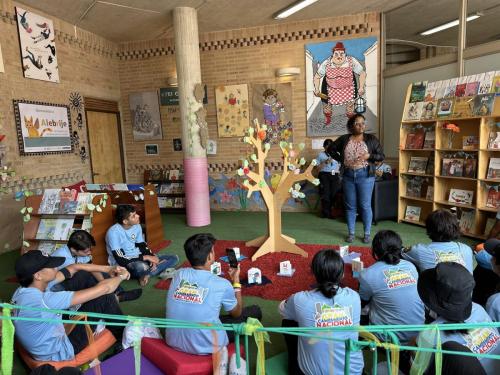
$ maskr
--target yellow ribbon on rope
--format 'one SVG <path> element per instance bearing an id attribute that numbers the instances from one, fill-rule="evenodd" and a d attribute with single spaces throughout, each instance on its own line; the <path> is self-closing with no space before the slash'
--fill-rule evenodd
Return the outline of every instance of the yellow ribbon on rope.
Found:
<path id="1" fill-rule="evenodd" d="M 256 375 L 265 375 L 265 342 L 271 342 L 268 333 L 263 331 L 258 331 L 259 328 L 263 328 L 263 326 L 259 320 L 254 318 L 249 317 L 243 325 L 242 334 L 250 336 L 254 336 L 257 348 Z"/>
<path id="2" fill-rule="evenodd" d="M 376 347 L 381 347 L 385 349 L 389 349 L 391 353 L 391 359 L 390 363 L 391 367 L 391 375 L 397 375 L 399 370 L 399 347 L 391 343 L 381 342 L 373 333 L 366 331 L 361 328 L 359 332 L 359 336 L 365 340 L 374 342 L 378 346 Z"/>

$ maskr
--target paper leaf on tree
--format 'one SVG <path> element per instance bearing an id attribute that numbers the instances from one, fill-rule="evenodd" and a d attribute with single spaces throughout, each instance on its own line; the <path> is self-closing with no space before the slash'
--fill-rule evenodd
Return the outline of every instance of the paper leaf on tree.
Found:
<path id="1" fill-rule="evenodd" d="M 102 208 L 100 206 L 96 206 L 95 209 L 97 212 L 102 212 Z"/>
<path id="2" fill-rule="evenodd" d="M 29 214 L 27 214 L 23 217 L 23 221 L 26 222 L 30 221 L 31 217 Z"/>
<path id="3" fill-rule="evenodd" d="M 25 214 L 27 209 L 28 208 L 24 207 L 20 210 L 20 213 Z"/>
<path id="4" fill-rule="evenodd" d="M 23 247 L 29 247 L 30 246 L 29 242 L 25 241 L 23 241 Z"/>
<path id="5" fill-rule="evenodd" d="M 313 180 L 312 183 L 317 186 L 318 184 L 319 186 L 320 180 L 316 178 L 316 179 Z"/>
<path id="6" fill-rule="evenodd" d="M 149 196 L 150 194 L 151 196 L 155 194 L 154 192 L 150 190 L 149 192 Z"/>
<path id="7" fill-rule="evenodd" d="M 32 213 L 33 209 L 32 207 L 27 207 L 27 211 L 28 213 Z"/>
<path id="8" fill-rule="evenodd" d="M 299 150 L 303 150 L 305 147 L 305 143 L 300 143 L 298 147 L 299 147 Z"/>
<path id="9" fill-rule="evenodd" d="M 94 204 L 90 203 L 87 204 L 87 209 L 91 211 L 93 211 L 97 208 L 96 207 Z"/>

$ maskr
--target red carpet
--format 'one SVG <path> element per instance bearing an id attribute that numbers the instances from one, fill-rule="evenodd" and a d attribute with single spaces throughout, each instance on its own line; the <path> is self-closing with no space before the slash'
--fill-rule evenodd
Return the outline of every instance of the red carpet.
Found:
<path id="1" fill-rule="evenodd" d="M 246 279 L 248 269 L 252 267 L 256 267 L 260 269 L 263 275 L 270 279 L 273 283 L 260 286 L 244 287 L 242 290 L 244 296 L 255 296 L 271 300 L 282 300 L 299 291 L 308 290 L 316 282 L 310 270 L 310 264 L 315 253 L 322 249 L 339 249 L 338 245 L 320 245 L 298 244 L 298 246 L 308 252 L 309 257 L 305 258 L 298 255 L 286 253 L 276 253 L 268 254 L 259 258 L 253 263 L 250 258 L 258 248 L 245 247 L 245 242 L 241 241 L 232 241 L 218 240 L 215 245 L 215 249 L 217 257 L 225 256 L 225 248 L 239 247 L 242 254 L 249 257 L 241 262 L 241 280 Z M 361 258 L 366 268 L 375 262 L 371 255 L 371 249 L 367 247 L 350 246 L 350 252 L 356 252 L 361 253 Z M 279 268 L 279 262 L 289 259 L 296 271 L 292 278 L 286 277 L 278 276 Z M 352 277 L 351 266 L 346 264 L 343 285 L 358 290 L 358 281 Z M 159 289 L 167 289 L 170 285 L 170 280 L 161 280 L 154 285 Z M 221 261 L 222 265 L 222 271 L 226 276 L 229 267 L 227 263 Z M 185 262 L 181 267 L 189 267 L 189 263 Z"/>
<path id="2" fill-rule="evenodd" d="M 152 252 L 156 254 L 157 253 L 162 250 L 168 247 L 172 242 L 171 240 L 164 240 L 157 245 L 153 247 L 151 247 Z"/>

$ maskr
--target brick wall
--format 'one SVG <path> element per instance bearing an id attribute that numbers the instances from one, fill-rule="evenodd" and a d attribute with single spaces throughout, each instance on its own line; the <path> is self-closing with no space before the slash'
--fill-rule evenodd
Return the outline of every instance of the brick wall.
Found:
<path id="1" fill-rule="evenodd" d="M 316 153 L 311 150 L 311 139 L 306 137 L 306 123 L 305 62 L 304 45 L 308 43 L 379 35 L 379 19 L 376 13 L 348 16 L 235 30 L 200 34 L 200 51 L 202 82 L 208 86 L 208 103 L 206 107 L 210 138 L 217 140 L 217 155 L 209 156 L 210 170 L 212 175 L 237 166 L 239 158 L 246 156 L 247 146 L 237 138 L 217 138 L 217 132 L 214 88 L 219 85 L 249 84 L 249 95 L 251 99 L 251 83 L 267 83 L 292 82 L 293 98 L 293 109 L 294 143 L 306 142 L 306 156 L 310 158 Z M 129 93 L 166 87 L 166 79 L 175 73 L 174 39 L 164 39 L 155 41 L 135 42 L 120 44 L 118 54 L 120 59 L 119 66 L 123 133 L 125 142 L 127 165 L 127 180 L 133 182 L 142 182 L 143 169 L 157 165 L 181 164 L 184 153 L 173 151 L 172 138 L 181 138 L 181 125 L 178 113 L 171 113 L 174 107 L 161 107 L 163 127 L 163 140 L 151 142 L 159 144 L 160 153 L 158 157 L 145 156 L 144 142 L 133 142 L 128 99 Z M 275 71 L 278 67 L 301 66 L 301 75 L 291 79 L 275 78 Z M 269 160 L 280 160 L 280 153 L 277 147 L 270 152 Z"/>
<path id="2" fill-rule="evenodd" d="M 18 176 L 6 186 L 12 191 L 17 190 L 22 185 L 32 189 L 62 186 L 83 179 L 90 180 L 90 165 L 88 161 L 82 163 L 78 154 L 72 154 L 37 156 L 20 156 L 18 147 L 12 99 L 21 99 L 68 105 L 70 92 L 78 92 L 82 95 L 118 101 L 120 97 L 120 83 L 116 68 L 118 63 L 116 45 L 93 34 L 77 29 L 75 34 L 74 26 L 38 11 L 33 11 L 53 19 L 60 78 L 60 84 L 24 78 L 21 63 L 19 40 L 15 18 L 15 6 L 28 7 L 11 1 L 0 0 L 0 42 L 2 49 L 5 73 L 0 73 L 0 134 L 7 135 L 2 144 L 7 146 L 6 162 L 15 166 Z M 22 218 L 18 212 L 17 205 L 10 205 L 12 199 L 10 195 L 0 196 L 2 211 L 0 218 L 0 228 L 5 228 L 7 223 L 14 229 L 8 231 L 0 230 L 0 252 L 20 246 L 20 235 L 13 238 L 12 233 L 21 233 Z M 87 144 L 86 128 L 79 131 L 81 145 Z"/>

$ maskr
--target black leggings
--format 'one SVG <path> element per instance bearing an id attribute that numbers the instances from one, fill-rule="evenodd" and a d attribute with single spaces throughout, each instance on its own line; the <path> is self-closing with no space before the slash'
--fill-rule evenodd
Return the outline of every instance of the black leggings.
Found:
<path id="1" fill-rule="evenodd" d="M 298 362 L 298 336 L 294 335 L 284 334 L 284 337 L 286 344 L 288 352 L 288 374 L 291 375 L 305 375 L 300 368 Z M 282 322 L 282 327 L 299 327 L 297 322 L 293 320 L 283 319 Z"/>

